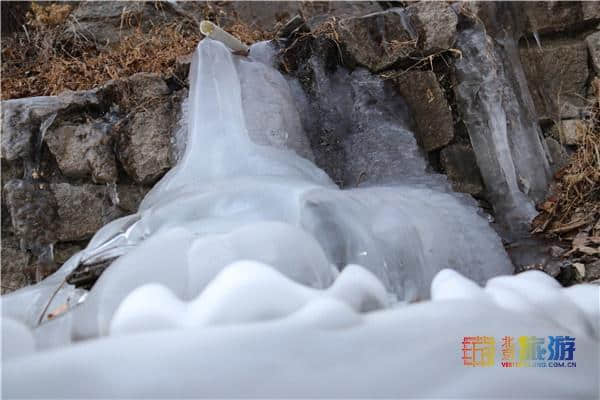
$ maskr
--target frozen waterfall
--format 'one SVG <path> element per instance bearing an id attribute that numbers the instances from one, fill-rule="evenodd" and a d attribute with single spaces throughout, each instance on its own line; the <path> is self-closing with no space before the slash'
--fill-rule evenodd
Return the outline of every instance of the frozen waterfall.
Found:
<path id="1" fill-rule="evenodd" d="M 72 257 L 60 270 L 39 284 L 2 297 L 2 334 L 3 352 L 3 395 L 10 397 L 114 396 L 129 397 L 290 397 L 321 397 L 502 396 L 566 395 L 575 389 L 582 395 L 594 394 L 598 365 L 598 288 L 587 285 L 562 290 L 552 278 L 533 272 L 511 277 L 512 267 L 499 238 L 473 203 L 453 193 L 435 176 L 423 172 L 424 161 L 410 157 L 420 176 L 390 185 L 341 190 L 312 161 L 313 157 L 289 83 L 270 63 L 270 51 L 266 42 L 252 46 L 249 57 L 233 55 L 223 44 L 206 38 L 199 44 L 193 58 L 187 112 L 185 150 L 179 163 L 152 189 L 134 215 L 115 220 L 98 231 L 86 249 Z M 476 335 L 577 335 L 577 368 L 503 370 L 467 368 L 462 365 L 461 338 Z M 65 277 L 80 265 L 115 259 L 89 292 L 65 284 Z M 405 127 L 386 123 L 379 128 L 407 134 Z M 48 313 L 66 304 L 67 311 L 49 321 Z"/>

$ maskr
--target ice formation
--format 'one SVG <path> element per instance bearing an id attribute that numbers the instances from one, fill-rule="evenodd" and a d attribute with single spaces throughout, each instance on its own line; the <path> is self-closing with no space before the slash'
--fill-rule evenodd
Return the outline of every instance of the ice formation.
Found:
<path id="1" fill-rule="evenodd" d="M 497 215 L 514 237 L 528 231 L 530 222 L 537 213 L 533 204 L 544 199 L 551 174 L 533 104 L 527 85 L 515 41 L 507 35 L 492 39 L 481 26 L 459 32 L 457 44 L 463 55 L 456 63 L 457 78 L 459 82 L 455 89 L 458 104 L 461 109 L 485 184 Z"/>
<path id="2" fill-rule="evenodd" d="M 311 161 L 312 154 L 287 80 L 269 64 L 269 49 L 264 42 L 253 47 L 248 58 L 234 55 L 221 43 L 206 39 L 199 44 L 192 65 L 185 151 L 179 163 L 151 190 L 135 214 L 112 222 L 97 232 L 86 249 L 72 257 L 60 270 L 39 284 L 2 297 L 3 352 L 3 395 L 10 397 L 241 397 L 320 397 L 503 396 L 594 394 L 598 365 L 598 288 L 590 286 L 561 289 L 552 279 L 535 272 L 502 278 L 513 270 L 498 237 L 474 205 L 446 190 L 422 170 L 420 184 L 411 179 L 391 186 L 341 190 Z M 578 335 L 577 370 L 519 370 L 469 369 L 461 366 L 460 340 L 463 336 L 484 335 Z M 64 283 L 65 277 L 80 264 L 115 259 L 88 293 Z M 70 310 L 48 321 L 48 312 L 66 306 Z M 431 301 L 406 305 L 430 297 Z"/>

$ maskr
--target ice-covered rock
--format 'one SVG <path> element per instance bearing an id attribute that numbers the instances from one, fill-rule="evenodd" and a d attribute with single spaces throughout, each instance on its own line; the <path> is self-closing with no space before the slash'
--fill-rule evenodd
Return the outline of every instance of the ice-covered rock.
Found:
<path id="1" fill-rule="evenodd" d="M 2 314 L 30 326 L 40 353 L 11 359 L 3 365 L 4 396 L 66 395 L 129 396 L 161 395 L 198 396 L 392 396 L 439 395 L 474 396 L 491 390 L 501 396 L 509 393 L 540 394 L 542 390 L 521 384 L 548 378 L 536 371 L 512 376 L 514 388 L 487 373 L 476 387 L 460 383 L 473 378 L 472 369 L 461 369 L 459 343 L 463 336 L 477 334 L 578 334 L 578 346 L 591 350 L 597 343 L 596 310 L 582 304 L 597 293 L 587 289 L 572 295 L 578 300 L 568 302 L 562 289 L 526 276 L 493 281 L 483 290 L 476 286 L 513 271 L 499 238 L 471 200 L 452 192 L 440 176 L 428 174 L 426 163 L 406 122 L 391 118 L 404 108 L 393 102 L 371 103 L 387 90 L 385 83 L 362 70 L 322 75 L 317 82 L 333 89 L 331 94 L 357 114 L 353 139 L 385 154 L 382 141 L 369 142 L 364 135 L 382 136 L 397 144 L 392 153 L 404 156 L 397 168 L 407 168 L 392 185 L 341 190 L 311 160 L 296 103 L 302 98 L 270 67 L 270 50 L 263 44 L 251 48 L 249 58 L 233 55 L 220 43 L 205 38 L 194 55 L 187 111 L 185 151 L 180 161 L 146 196 L 137 213 L 111 222 L 95 233 L 87 248 L 71 257 L 60 270 L 40 283 L 2 298 Z M 76 267 L 115 259 L 88 293 L 64 282 Z M 585 394 L 594 389 L 579 374 L 569 377 Z M 282 114 L 277 117 L 258 115 L 260 108 L 246 104 L 263 102 L 265 96 L 279 101 L 264 101 L 266 112 Z M 439 375 L 445 382 L 439 386 L 425 385 L 423 376 Z M 594 372 L 588 351 L 581 356 L 586 376 Z M 567 327 L 549 311 L 571 312 Z M 26 385 L 18 371 L 29 370 L 35 385 Z M 432 295 L 435 301 L 403 307 L 406 302 L 426 299 Z M 77 385 L 66 384 L 76 370 L 81 378 Z M 567 392 L 562 386 L 552 387 L 554 393 Z M 407 379 L 398 386 L 398 373 Z M 400 350 L 397 343 L 411 343 Z"/>
<path id="2" fill-rule="evenodd" d="M 533 204 L 544 199 L 550 176 L 550 169 L 541 140 L 541 133 L 515 45 L 514 40 L 507 36 L 491 38 L 481 26 L 461 31 L 456 44 L 463 54 L 455 64 L 458 84 L 454 87 L 458 109 L 467 128 L 484 182 L 497 217 L 513 234 L 527 232 L 532 218 L 537 214 Z"/>
<path id="3" fill-rule="evenodd" d="M 306 158 L 311 156 L 296 110 L 296 97 L 291 94 L 287 84 L 269 65 L 270 51 L 263 43 L 253 47 L 250 59 L 233 56 L 219 43 L 208 40 L 201 43 L 194 57 L 188 115 L 186 149 L 180 163 L 163 178 L 145 198 L 137 214 L 113 222 L 102 228 L 78 257 L 86 264 L 121 256 L 102 276 L 85 303 L 75 311 L 74 337 L 91 337 L 105 333 L 115 309 L 131 290 L 146 283 L 159 281 L 182 299 L 193 299 L 222 268 L 238 259 L 250 259 L 274 265 L 287 276 L 309 286 L 326 287 L 332 280 L 332 267 L 340 269 L 349 264 L 362 264 L 383 282 L 387 290 L 406 300 L 428 297 L 430 279 L 442 268 L 454 268 L 481 283 L 498 274 L 509 273 L 512 268 L 497 236 L 466 199 L 452 195 L 439 177 L 426 175 L 426 163 L 410 130 L 392 118 L 398 112 L 393 102 L 373 108 L 371 102 L 387 90 L 382 81 L 372 78 L 364 71 L 355 71 L 352 75 L 350 98 L 346 99 L 342 82 L 349 74 L 341 69 L 331 92 L 358 112 L 355 131 L 348 145 L 370 145 L 366 137 L 386 136 L 400 141 L 391 151 L 401 157 L 397 166 L 405 171 L 404 184 L 398 187 L 341 191 L 334 186 L 326 175 Z M 266 104 L 264 112 L 283 114 L 277 118 L 263 118 L 253 106 L 244 106 L 253 102 Z M 374 150 L 386 152 L 386 141 L 373 142 Z M 68 264 L 54 279 L 71 271 L 74 264 Z M 279 102 L 263 102 L 264 98 L 274 96 Z M 317 81 L 325 85 L 329 79 L 324 76 Z"/>

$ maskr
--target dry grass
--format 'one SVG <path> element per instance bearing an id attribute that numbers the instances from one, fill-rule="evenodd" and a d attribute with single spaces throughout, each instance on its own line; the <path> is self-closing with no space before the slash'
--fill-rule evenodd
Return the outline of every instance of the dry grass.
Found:
<path id="1" fill-rule="evenodd" d="M 596 98 L 589 106 L 589 118 L 583 123 L 578 136 L 577 150 L 573 155 L 568 165 L 555 174 L 556 181 L 550 197 L 540 206 L 541 212 L 533 223 L 534 233 L 542 233 L 548 236 L 558 236 L 563 239 L 572 240 L 578 232 L 584 231 L 594 237 L 600 236 L 600 79 L 596 78 L 593 83 L 596 93 Z"/>
<path id="2" fill-rule="evenodd" d="M 174 72 L 176 57 L 192 52 L 199 39 L 196 35 L 185 34 L 177 23 L 153 28 L 148 32 L 143 32 L 140 27 L 135 28 L 133 33 L 122 40 L 116 47 L 101 51 L 95 44 L 85 41 L 63 41 L 61 27 L 45 26 L 39 29 L 34 29 L 28 34 L 19 34 L 2 42 L 2 77 L 1 86 L 3 99 L 45 95 L 54 95 L 66 90 L 78 90 L 89 89 L 110 80 L 129 76 L 138 72 L 151 72 L 169 75 Z"/>
<path id="3" fill-rule="evenodd" d="M 187 19 L 182 17 L 170 23 L 160 24 L 148 30 L 142 29 L 142 23 L 134 18 L 125 18 L 123 22 L 132 30 L 114 46 L 108 48 L 99 46 L 91 39 L 84 37 L 75 37 L 64 32 L 66 23 L 73 5 L 61 3 L 38 5 L 32 2 L 32 10 L 23 31 L 2 39 L 2 61 L 1 98 L 5 99 L 57 94 L 66 90 L 83 90 L 92 88 L 102 84 L 109 80 L 123 78 L 139 72 L 148 72 L 171 76 L 175 69 L 177 58 L 192 52 L 198 42 L 202 37 Z M 249 27 L 238 21 L 228 26 L 227 30 L 248 44 L 269 38 L 269 34 Z"/>

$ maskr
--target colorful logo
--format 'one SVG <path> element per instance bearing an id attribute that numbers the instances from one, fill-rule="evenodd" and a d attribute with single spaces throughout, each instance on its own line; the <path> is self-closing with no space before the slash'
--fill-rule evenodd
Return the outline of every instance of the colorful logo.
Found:
<path id="1" fill-rule="evenodd" d="M 500 361 L 498 365 L 504 368 L 521 367 L 539 367 L 544 368 L 577 367 L 574 359 L 575 347 L 575 338 L 568 336 L 550 336 L 546 337 L 526 336 L 515 337 L 507 336 L 502 337 L 497 348 L 495 338 L 490 336 L 468 336 L 463 338 L 462 343 L 463 365 L 474 367 L 491 367 L 496 366 L 496 355 Z"/>

